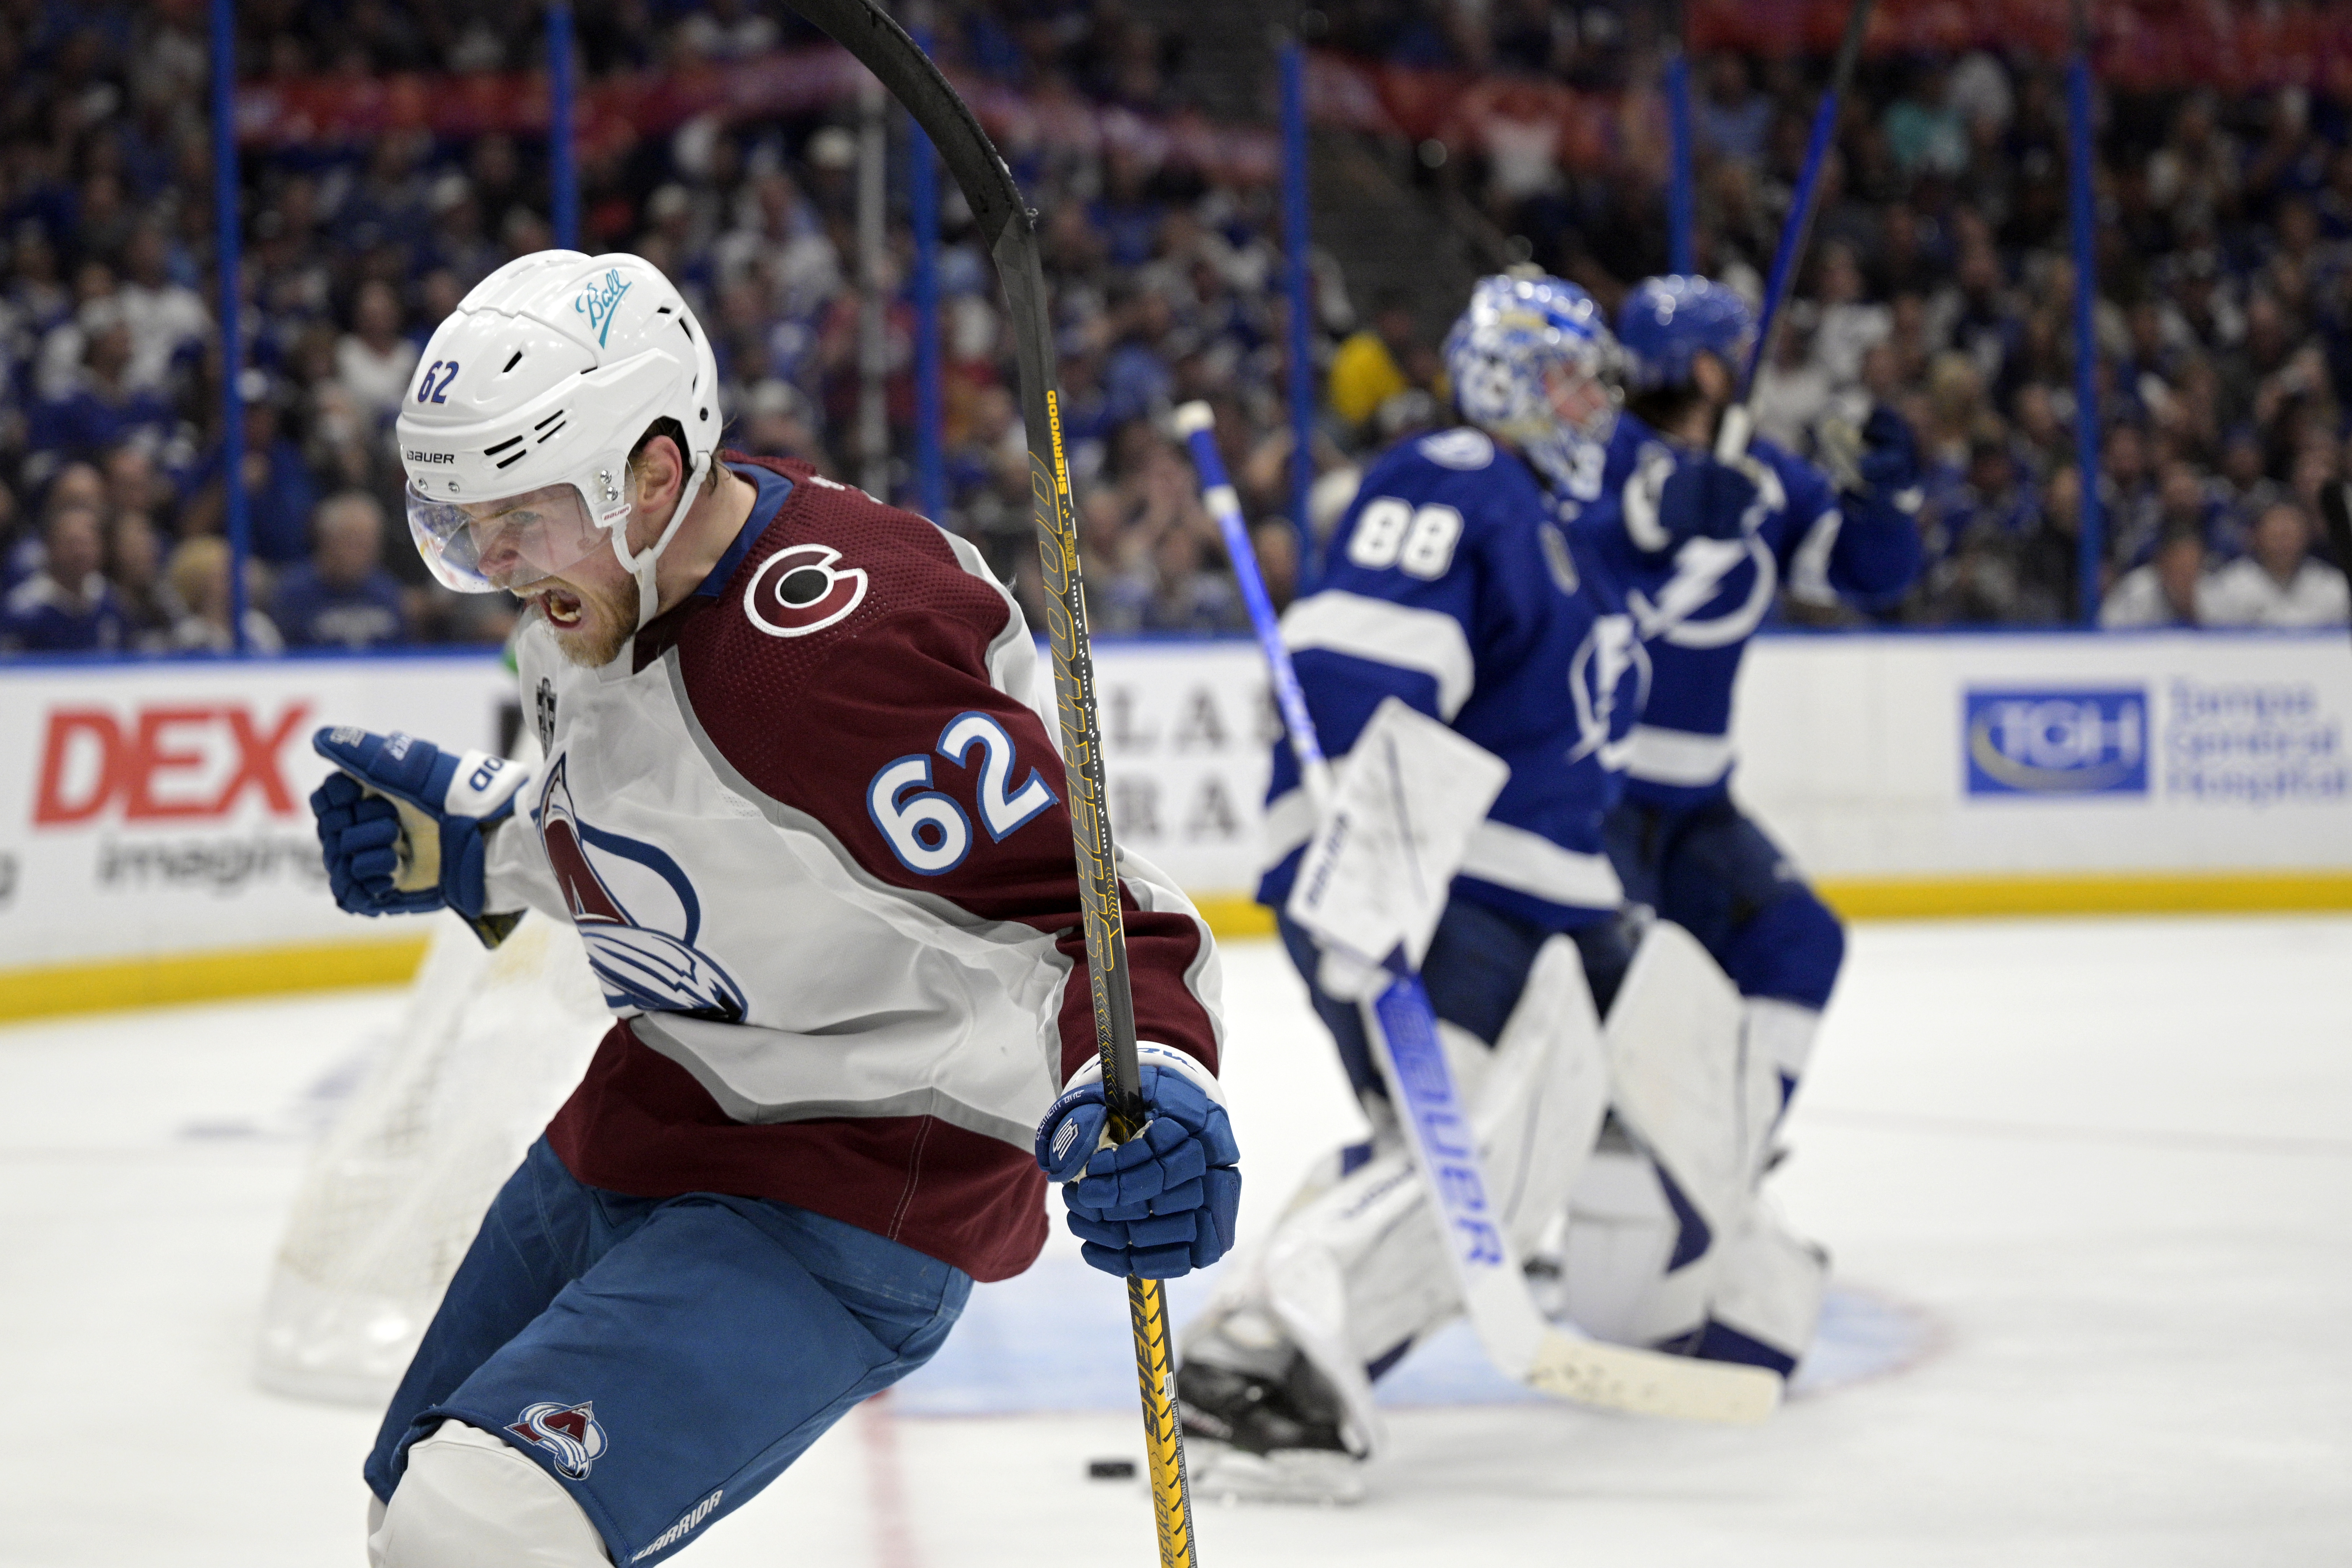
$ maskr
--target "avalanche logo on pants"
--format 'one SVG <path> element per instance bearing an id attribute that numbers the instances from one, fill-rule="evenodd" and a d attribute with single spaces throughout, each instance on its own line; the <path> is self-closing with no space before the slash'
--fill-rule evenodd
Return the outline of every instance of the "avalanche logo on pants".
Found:
<path id="1" fill-rule="evenodd" d="M 551 1454 L 556 1470 L 568 1479 L 578 1480 L 587 1478 L 593 1461 L 606 1449 L 606 1436 L 593 1409 L 593 1401 L 569 1405 L 543 1401 L 528 1406 L 507 1430 Z"/>
<path id="2" fill-rule="evenodd" d="M 674 859 L 651 843 L 604 831 L 581 819 L 568 789 L 568 755 L 557 757 L 543 786 L 537 816 L 550 863 L 610 1007 L 684 1014 L 721 1022 L 740 1021 L 747 1009 L 743 994 L 718 962 L 693 946 L 699 928 L 699 902 L 690 879 Z"/>

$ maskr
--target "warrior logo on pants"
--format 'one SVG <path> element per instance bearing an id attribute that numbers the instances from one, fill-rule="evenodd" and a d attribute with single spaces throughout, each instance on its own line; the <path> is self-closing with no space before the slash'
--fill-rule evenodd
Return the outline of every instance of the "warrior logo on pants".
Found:
<path id="1" fill-rule="evenodd" d="M 528 1406 L 507 1430 L 553 1455 L 554 1468 L 564 1477 L 575 1480 L 586 1479 L 593 1460 L 606 1449 L 605 1432 L 594 1415 L 592 1401 L 568 1405 L 544 1401 Z"/>

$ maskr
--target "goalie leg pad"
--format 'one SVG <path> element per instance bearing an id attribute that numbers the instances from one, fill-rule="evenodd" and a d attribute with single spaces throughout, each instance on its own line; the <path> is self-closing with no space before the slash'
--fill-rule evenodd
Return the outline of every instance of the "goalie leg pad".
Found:
<path id="1" fill-rule="evenodd" d="M 389 1505 L 384 1506 L 367 1542 L 370 1568 L 472 1568 L 484 1563 L 513 1564 L 515 1568 L 608 1568 L 611 1559 L 594 1525 L 560 1483 L 506 1441 L 463 1423 L 449 1420 L 410 1449 L 406 1471 Z"/>
<path id="2" fill-rule="evenodd" d="M 1790 1376 L 1812 1339 L 1818 1324 L 1828 1273 L 1828 1259 L 1822 1249 L 1790 1232 L 1769 1200 L 1759 1197 L 1750 1209 L 1747 1223 L 1729 1239 L 1717 1260 L 1706 1325 L 1695 1352 L 1709 1359 L 1749 1363 Z"/>
<path id="3" fill-rule="evenodd" d="M 1748 1038 L 1746 1007 L 1732 984 L 1689 931 L 1660 920 L 1646 933 L 1610 1016 L 1607 1037 L 1618 1116 L 1669 1179 L 1668 1201 L 1687 1206 L 1714 1238 L 1727 1237 L 1745 1215 L 1784 1100 L 1778 1063 Z"/>
<path id="4" fill-rule="evenodd" d="M 1665 1200 L 1652 1161 L 1617 1129 L 1605 1131 L 1571 1197 L 1560 1248 L 1558 1314 L 1600 1339 L 1619 1344 L 1647 1344 L 1695 1321 L 1705 1302 L 1694 1298 L 1676 1324 L 1675 1306 L 1657 1300 L 1681 1235 L 1677 1218 Z"/>
<path id="5" fill-rule="evenodd" d="M 1186 1352 L 1221 1365 L 1277 1376 L 1281 1340 L 1305 1355 L 1339 1394 L 1349 1447 L 1369 1455 L 1381 1437 L 1367 1371 L 1453 1316 L 1460 1303 L 1434 1213 L 1405 1149 L 1392 1143 L 1286 1215 L 1261 1254 L 1187 1335 Z M 1575 942 L 1558 936 L 1543 943 L 1491 1054 L 1466 1030 L 1443 1021 L 1438 1027 L 1476 1126 L 1486 1178 L 1515 1246 L 1531 1247 L 1564 1204 L 1590 1152 L 1606 1107 L 1609 1082 L 1600 1031 Z"/>
<path id="6" fill-rule="evenodd" d="M 1652 1162 L 1622 1139 L 1605 1134 L 1571 1201 L 1560 1254 L 1559 1311 L 1582 1329 L 1611 1342 L 1680 1349 L 1707 1359 L 1747 1363 L 1789 1375 L 1814 1335 L 1827 1279 L 1827 1258 L 1822 1249 L 1791 1233 L 1769 1199 L 1757 1194 L 1737 1226 L 1694 1264 L 1676 1267 L 1677 1247 L 1687 1239 Z"/>
<path id="7" fill-rule="evenodd" d="M 1822 1017 L 1818 1008 L 1771 997 L 1751 996 L 1746 1005 L 1746 1046 L 1751 1057 L 1769 1065 L 1780 1086 L 1780 1105 L 1783 1115 L 1806 1070 Z"/>

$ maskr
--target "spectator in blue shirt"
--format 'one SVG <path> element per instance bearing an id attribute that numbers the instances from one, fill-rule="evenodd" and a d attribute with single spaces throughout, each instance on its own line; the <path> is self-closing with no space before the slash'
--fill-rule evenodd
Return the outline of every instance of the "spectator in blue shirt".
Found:
<path id="1" fill-rule="evenodd" d="M 69 458 L 89 459 L 133 439 L 159 446 L 175 423 L 170 405 L 153 390 L 134 387 L 128 379 L 134 344 L 127 326 L 117 317 L 89 332 L 82 368 L 69 394 L 37 405 L 29 436 L 35 448 L 60 453 Z"/>
<path id="2" fill-rule="evenodd" d="M 45 564 L 9 593 L 0 606 L 0 647 L 32 652 L 120 651 L 126 644 L 130 625 L 118 598 L 100 570 L 104 544 L 100 515 L 94 508 L 69 504 L 52 510 L 45 531 Z"/>
<path id="3" fill-rule="evenodd" d="M 310 560 L 289 569 L 282 576 L 275 605 L 275 620 L 289 647 L 331 646 L 361 649 L 394 645 L 405 639 L 406 625 L 399 583 L 382 566 L 383 516 L 377 501 L 364 491 L 345 491 L 321 503 L 312 521 L 314 550 Z"/>
<path id="4" fill-rule="evenodd" d="M 268 373 L 247 369 L 243 378 L 246 399 L 245 479 L 251 552 L 255 559 L 276 565 L 302 560 L 308 547 L 308 522 L 317 505 L 317 488 L 299 446 L 282 432 L 280 413 Z M 180 531 L 187 535 L 226 532 L 222 448 L 215 445 L 193 478 Z"/>

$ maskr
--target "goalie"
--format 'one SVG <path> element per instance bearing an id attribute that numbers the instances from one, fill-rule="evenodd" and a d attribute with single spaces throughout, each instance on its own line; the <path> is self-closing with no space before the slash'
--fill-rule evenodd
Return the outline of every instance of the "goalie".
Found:
<path id="1" fill-rule="evenodd" d="M 315 743 L 339 768 L 312 799 L 335 897 L 358 915 L 452 908 L 493 942 L 529 908 L 576 925 L 615 1019 L 581 1084 L 497 1197 L 393 1400 L 363 1472 L 375 1498 L 368 1552 L 379 1568 L 658 1562 L 759 1491 L 849 1407 L 926 1362 L 953 1325 L 972 1284 L 1025 1269 L 1045 1240 L 1044 1183 L 1059 1181 L 1097 1268 L 1165 1279 L 1213 1261 L 1230 1244 L 1240 1177 L 1218 1083 L 1217 966 L 1205 925 L 1152 867 L 1121 863 L 1148 1127 L 1108 1149 L 1062 765 L 1025 700 L 1035 655 L 1019 610 L 968 544 L 799 465 L 720 452 L 712 350 L 678 292 L 641 258 L 548 251 L 517 259 L 481 282 L 432 337 L 397 425 L 415 542 L 441 581 L 465 592 L 517 591 L 531 610 L 517 643 L 520 679 L 546 757 L 538 769 L 400 736 L 323 730 Z"/>
<path id="2" fill-rule="evenodd" d="M 1373 464 L 1334 537 L 1334 562 L 1316 593 L 1294 604 L 1281 624 L 1315 727 L 1334 756 L 1360 745 L 1383 702 L 1402 702 L 1500 757 L 1511 773 L 1471 837 L 1421 967 L 1449 1060 L 1481 1131 L 1487 1182 L 1522 1252 L 1554 1221 L 1599 1128 L 1609 1089 L 1595 1013 L 1607 1011 L 1633 954 L 1619 881 L 1605 854 L 1601 824 L 1647 679 L 1643 649 L 1611 586 L 1559 524 L 1550 498 L 1607 440 L 1614 417 L 1613 342 L 1592 300 L 1560 279 L 1486 279 L 1447 339 L 1446 360 L 1465 425 L 1405 441 Z M 1187 1328 L 1177 1385 L 1203 1484 L 1276 1496 L 1350 1496 L 1355 1465 L 1378 1441 L 1370 1386 L 1412 1342 L 1459 1310 L 1438 1229 L 1403 1144 L 1358 1005 L 1384 977 L 1328 952 L 1286 913 L 1280 931 L 1374 1127 L 1371 1142 L 1333 1152 L 1262 1247 L 1226 1278 L 1203 1317 Z M 1317 818 L 1289 746 L 1276 742 L 1260 902 L 1283 909 Z"/>
<path id="3" fill-rule="evenodd" d="M 1591 542 L 1563 525 L 1595 489 L 1616 417 L 1615 345 L 1589 298 L 1558 279 L 1491 278 L 1448 338 L 1449 368 L 1467 426 L 1406 444 L 1375 463 L 1336 536 L 1334 569 L 1282 625 L 1315 725 L 1336 750 L 1370 745 L 1403 702 L 1507 761 L 1510 777 L 1471 837 L 1420 967 L 1514 1257 L 1566 1230 L 1567 1303 L 1633 1304 L 1601 1329 L 1608 1338 L 1790 1371 L 1819 1308 L 1822 1261 L 1760 1212 L 1746 1155 L 1750 1085 L 1738 993 L 1690 933 L 1670 924 L 1637 929 L 1605 848 L 1604 825 L 1652 680 L 1647 654 Z M 1349 1498 L 1381 1432 L 1370 1385 L 1423 1334 L 1460 1310 L 1457 1287 L 1354 1002 L 1383 979 L 1318 946 L 1294 918 L 1291 888 L 1315 817 L 1286 747 L 1276 747 L 1263 901 L 1283 907 L 1282 931 L 1373 1123 L 1370 1142 L 1336 1152 L 1309 1181 L 1273 1235 L 1235 1268 L 1186 1337 L 1178 1388 L 1207 1484 L 1276 1498 Z M 1605 1216 L 1589 1236 L 1564 1210 L 1599 1137 L 1636 1151 L 1635 1167 L 1717 1238 L 1689 1258 L 1627 1246 Z M 1670 503 L 1704 501 L 1706 488 L 1681 485 Z"/>

